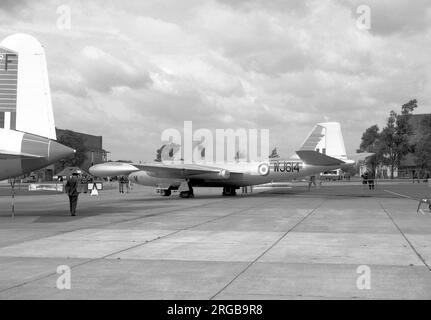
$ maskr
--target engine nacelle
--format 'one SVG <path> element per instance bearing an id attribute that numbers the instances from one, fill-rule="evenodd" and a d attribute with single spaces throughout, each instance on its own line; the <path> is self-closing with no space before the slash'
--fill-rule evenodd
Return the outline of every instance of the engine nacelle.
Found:
<path id="1" fill-rule="evenodd" d="M 228 170 L 222 169 L 221 169 L 219 173 L 219 177 L 220 176 L 225 179 L 228 179 L 230 176 L 230 172 Z"/>
<path id="2" fill-rule="evenodd" d="M 89 168 L 90 173 L 95 176 L 100 177 L 110 177 L 117 176 L 128 175 L 133 172 L 139 171 L 139 169 L 132 165 L 127 163 L 113 162 L 106 162 L 108 163 L 103 163 L 95 165 Z"/>

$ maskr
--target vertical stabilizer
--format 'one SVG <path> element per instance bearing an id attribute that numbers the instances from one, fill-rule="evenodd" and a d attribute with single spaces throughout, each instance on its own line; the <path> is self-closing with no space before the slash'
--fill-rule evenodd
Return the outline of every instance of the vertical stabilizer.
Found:
<path id="1" fill-rule="evenodd" d="M 0 128 L 21 131 L 41 136 L 55 140 L 56 136 L 50 89 L 46 61 L 45 51 L 40 42 L 31 36 L 24 34 L 14 34 L 3 40 L 0 44 Z"/>
<path id="2" fill-rule="evenodd" d="M 338 122 L 328 122 L 326 123 L 319 123 L 315 126 L 306 139 L 302 145 L 300 151 L 316 151 L 327 155 L 331 157 L 343 160 L 343 159 L 347 159 L 345 147 L 340 125 Z"/>

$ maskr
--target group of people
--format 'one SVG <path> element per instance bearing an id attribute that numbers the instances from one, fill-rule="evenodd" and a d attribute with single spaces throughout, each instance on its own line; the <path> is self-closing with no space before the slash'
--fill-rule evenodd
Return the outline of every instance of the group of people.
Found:
<path id="1" fill-rule="evenodd" d="M 71 216 L 76 216 L 76 209 L 78 201 L 79 194 L 82 192 L 87 192 L 87 186 L 88 182 L 93 182 L 92 178 L 87 179 L 85 176 L 80 177 L 78 173 L 74 173 L 70 176 L 65 185 L 65 192 L 69 198 L 69 207 Z M 127 176 L 122 176 L 118 178 L 119 186 L 119 192 L 124 194 L 124 185 L 126 185 L 126 192 L 128 193 L 130 189 L 130 182 Z M 85 187 L 85 191 L 81 188 L 84 186 Z"/>
<path id="2" fill-rule="evenodd" d="M 420 177 L 418 171 L 414 171 L 413 174 L 413 183 L 417 182 L 420 183 Z M 427 183 L 430 177 L 430 173 L 428 171 L 426 174 L 422 174 L 421 177 L 422 178 L 424 183 Z"/>
<path id="3" fill-rule="evenodd" d="M 130 181 L 127 176 L 121 176 L 118 178 L 119 188 L 119 193 L 124 193 L 124 185 L 126 185 L 126 192 L 129 193 L 131 187 L 130 185 Z"/>

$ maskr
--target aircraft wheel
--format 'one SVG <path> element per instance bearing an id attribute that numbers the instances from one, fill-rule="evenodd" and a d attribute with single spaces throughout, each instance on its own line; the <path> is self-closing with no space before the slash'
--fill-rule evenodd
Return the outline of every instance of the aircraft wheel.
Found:
<path id="1" fill-rule="evenodd" d="M 429 210 L 431 210 L 431 203 L 429 206 Z"/>
<path id="2" fill-rule="evenodd" d="M 162 195 L 162 196 L 166 196 L 167 197 L 171 195 L 171 190 L 167 189 L 169 190 L 163 190 Z"/>
<path id="3" fill-rule="evenodd" d="M 189 191 L 182 191 L 184 192 L 180 192 L 180 197 L 183 198 L 194 198 L 194 194 Z"/>
<path id="4" fill-rule="evenodd" d="M 222 195 L 225 196 L 235 196 L 236 194 L 236 189 L 233 187 L 225 187 L 224 186 Z"/>

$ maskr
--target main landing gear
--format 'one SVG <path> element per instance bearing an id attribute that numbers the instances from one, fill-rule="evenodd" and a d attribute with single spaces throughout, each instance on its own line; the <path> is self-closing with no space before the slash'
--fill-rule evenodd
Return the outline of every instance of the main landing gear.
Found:
<path id="1" fill-rule="evenodd" d="M 168 189 L 162 190 L 161 193 L 162 196 L 169 197 L 171 194 L 171 190 L 170 188 Z"/>
<path id="2" fill-rule="evenodd" d="M 190 181 L 188 179 L 180 185 L 179 189 L 180 193 L 179 196 L 182 198 L 194 198 L 194 193 L 192 185 Z"/>
<path id="3" fill-rule="evenodd" d="M 193 191 L 183 191 L 182 193 L 181 191 L 179 196 L 182 198 L 194 198 L 194 196 Z"/>
<path id="4" fill-rule="evenodd" d="M 223 191 L 222 195 L 225 196 L 236 196 L 236 188 L 234 187 L 223 187 Z"/>

